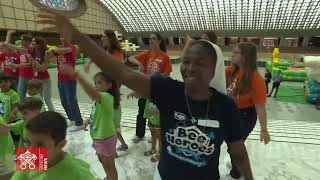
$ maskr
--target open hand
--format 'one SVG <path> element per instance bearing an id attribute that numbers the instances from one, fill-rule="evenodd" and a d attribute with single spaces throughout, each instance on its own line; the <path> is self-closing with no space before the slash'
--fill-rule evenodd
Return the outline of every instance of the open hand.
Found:
<path id="1" fill-rule="evenodd" d="M 269 134 L 268 131 L 261 131 L 260 134 L 260 141 L 263 142 L 265 143 L 263 144 L 268 144 L 269 143 L 271 139 Z"/>
<path id="2" fill-rule="evenodd" d="M 40 13 L 38 14 L 38 18 L 39 18 L 36 22 L 39 24 L 47 25 L 51 25 L 50 27 L 46 27 L 41 30 L 44 31 L 54 31 L 61 34 L 67 41 L 70 41 L 75 32 L 77 32 L 77 30 L 75 26 L 73 25 L 72 24 L 67 17 L 60 15 L 53 11 L 47 8 L 40 8 Z"/>

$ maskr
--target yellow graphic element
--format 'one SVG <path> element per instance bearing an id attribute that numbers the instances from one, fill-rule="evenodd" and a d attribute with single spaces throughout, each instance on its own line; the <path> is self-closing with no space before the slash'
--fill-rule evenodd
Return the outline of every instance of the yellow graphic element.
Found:
<path id="1" fill-rule="evenodd" d="M 279 48 L 274 48 L 273 53 L 272 61 L 272 65 L 273 67 L 277 67 L 279 64 L 280 57 L 280 53 Z"/>

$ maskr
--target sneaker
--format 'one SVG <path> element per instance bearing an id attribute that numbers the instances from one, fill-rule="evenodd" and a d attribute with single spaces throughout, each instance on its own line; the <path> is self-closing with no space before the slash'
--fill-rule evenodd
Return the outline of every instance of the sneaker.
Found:
<path id="1" fill-rule="evenodd" d="M 82 125 L 80 126 L 74 126 L 69 129 L 69 132 L 76 132 L 82 130 L 83 130 L 83 126 Z"/>
<path id="2" fill-rule="evenodd" d="M 224 179 L 225 180 L 245 180 L 243 179 L 245 178 L 241 177 L 237 179 L 236 179 L 230 176 L 232 175 L 228 174 L 227 174 Z"/>
<path id="3" fill-rule="evenodd" d="M 320 105 L 317 105 L 316 108 L 318 110 L 320 110 Z"/>
<path id="4" fill-rule="evenodd" d="M 143 140 L 144 140 L 144 137 L 140 138 L 136 136 L 132 139 L 133 143 L 138 143 Z"/>

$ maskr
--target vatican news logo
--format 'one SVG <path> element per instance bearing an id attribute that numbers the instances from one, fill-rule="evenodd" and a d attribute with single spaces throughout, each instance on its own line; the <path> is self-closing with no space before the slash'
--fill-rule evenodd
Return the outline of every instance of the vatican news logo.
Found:
<path id="1" fill-rule="evenodd" d="M 16 148 L 16 170 L 19 171 L 47 171 L 48 167 L 48 149 L 46 148 Z"/>

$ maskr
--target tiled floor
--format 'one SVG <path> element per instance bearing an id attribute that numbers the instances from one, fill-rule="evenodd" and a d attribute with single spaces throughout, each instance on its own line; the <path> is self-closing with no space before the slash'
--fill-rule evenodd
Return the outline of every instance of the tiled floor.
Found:
<path id="1" fill-rule="evenodd" d="M 272 142 L 268 145 L 264 145 L 259 142 L 259 126 L 257 126 L 250 136 L 246 143 L 250 158 L 253 172 L 257 180 L 316 180 L 320 179 L 320 155 L 320 122 L 313 122 L 285 119 L 269 119 L 269 129 L 271 134 Z M 125 153 L 120 155 L 116 162 L 120 180 L 148 180 L 152 179 L 153 173 L 156 165 L 150 162 L 147 157 L 144 157 L 143 153 L 150 145 L 146 140 L 138 144 L 132 144 L 131 139 L 135 133 L 135 117 L 138 110 L 123 108 L 123 118 L 121 123 L 123 136 L 129 145 L 129 150 Z M 70 152 L 76 156 L 88 162 L 97 176 L 101 178 L 105 176 L 104 172 L 95 155 L 95 151 L 91 147 L 91 140 L 88 132 L 83 131 L 75 133 L 68 134 L 68 143 L 66 147 L 66 151 Z M 226 145 L 222 146 L 220 161 L 220 172 L 223 177 L 229 171 L 226 165 L 230 158 L 226 152 Z M 90 104 L 81 103 L 80 107 L 84 117 L 88 117 Z M 59 112 L 63 113 L 59 102 L 55 101 L 56 108 Z M 146 139 L 150 139 L 150 134 L 147 133 Z"/>
<path id="2" fill-rule="evenodd" d="M 320 180 L 320 111 L 315 110 L 312 105 L 308 105 L 280 102 L 270 98 L 267 104 L 268 123 L 272 141 L 269 145 L 263 145 L 259 139 L 259 126 L 258 124 L 246 142 L 246 144 L 251 162 L 251 166 L 256 180 Z M 122 87 L 121 91 L 124 95 L 122 99 L 123 115 L 121 124 L 123 135 L 129 146 L 129 150 L 125 153 L 120 155 L 116 162 L 120 180 L 151 180 L 156 164 L 150 162 L 148 158 L 144 157 L 143 153 L 150 145 L 146 140 L 137 144 L 132 144 L 131 139 L 135 133 L 135 119 L 137 112 L 137 104 L 136 100 L 126 100 L 125 95 L 130 91 L 127 87 Z M 91 147 L 91 138 L 87 131 L 68 134 L 68 143 L 66 147 L 66 151 L 70 152 L 76 156 L 88 162 L 91 166 L 95 174 L 100 178 L 104 178 L 105 174 L 95 154 L 95 152 Z M 91 109 L 90 101 L 84 93 L 82 89 L 78 87 L 79 106 L 84 117 L 88 117 Z M 223 144 L 220 159 L 220 171 L 222 178 L 229 171 L 226 165 L 229 160 L 225 145 Z M 57 91 L 54 91 L 54 101 L 57 111 L 64 113 L 58 100 Z M 180 79 L 179 65 L 174 65 L 173 77 Z M 146 136 L 147 141 L 150 137 L 149 131 Z M 93 76 L 94 68 L 88 77 Z M 52 75 L 56 73 L 51 71 Z"/>

